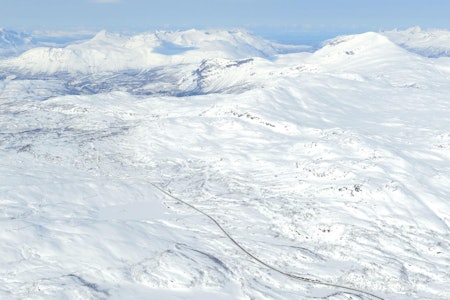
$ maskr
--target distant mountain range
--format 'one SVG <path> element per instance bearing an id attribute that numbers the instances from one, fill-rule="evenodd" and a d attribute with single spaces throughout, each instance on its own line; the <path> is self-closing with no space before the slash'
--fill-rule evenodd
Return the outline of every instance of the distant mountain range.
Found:
<path id="1" fill-rule="evenodd" d="M 88 47 L 100 41 L 109 43 L 113 42 L 124 43 L 132 44 L 140 42 L 139 46 L 150 47 L 157 53 L 168 55 L 179 54 L 188 50 L 194 50 L 189 47 L 203 46 L 210 49 L 214 48 L 214 42 L 223 43 L 220 49 L 230 51 L 236 53 L 254 55 L 256 50 L 258 56 L 262 55 L 273 54 L 274 50 L 279 53 L 303 50 L 313 50 L 306 40 L 305 45 L 283 45 L 267 41 L 240 30 L 229 31 L 217 30 L 160 31 L 135 35 L 111 33 L 103 31 L 96 34 L 88 31 L 78 32 L 50 32 L 21 32 L 0 28 L 0 57 L 18 55 L 35 47 L 43 46 L 48 47 L 63 47 L 68 46 L 72 43 L 81 43 Z M 414 27 L 404 30 L 396 30 L 379 32 L 395 43 L 411 51 L 427 57 L 441 57 L 450 55 L 450 30 L 436 29 L 424 30 L 419 27 Z M 232 48 L 238 46 L 237 50 Z"/>
<path id="2" fill-rule="evenodd" d="M 281 72 L 285 73 L 338 71 L 345 76 L 355 78 L 365 73 L 367 77 L 385 78 L 397 85 L 419 84 L 421 74 L 410 83 L 395 79 L 409 77 L 419 65 L 424 68 L 435 68 L 419 58 L 424 56 L 431 57 L 447 56 L 450 45 L 450 32 L 445 30 L 435 31 L 424 31 L 419 28 L 413 28 L 405 31 L 373 32 L 338 37 L 323 42 L 321 48 L 316 50 L 306 45 L 282 45 L 265 40 L 242 30 L 209 30 L 161 31 L 131 35 L 102 31 L 90 38 L 85 35 L 70 35 L 58 34 L 51 38 L 42 33 L 33 35 L 5 30 L 1 31 L 1 47 L 4 58 L 0 60 L 0 77 L 13 76 L 24 79 L 51 77 L 51 82 L 58 82 L 60 88 L 52 90 L 68 94 L 92 94 L 120 89 L 135 94 L 154 94 L 185 95 L 242 91 L 251 86 L 257 86 L 274 71 L 255 72 L 255 69 L 269 70 L 284 57 L 293 57 Z"/>
<path id="3" fill-rule="evenodd" d="M 35 42 L 31 35 L 25 33 L 21 33 L 6 29 L 0 28 L 0 56 L 8 56 L 21 53 L 21 52 L 31 48 L 31 47 L 35 46 Z"/>

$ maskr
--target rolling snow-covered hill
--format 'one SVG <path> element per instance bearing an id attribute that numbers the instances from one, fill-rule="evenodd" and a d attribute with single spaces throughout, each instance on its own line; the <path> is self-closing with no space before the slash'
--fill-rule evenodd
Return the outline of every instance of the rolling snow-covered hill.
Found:
<path id="1" fill-rule="evenodd" d="M 425 32 L 372 33 L 336 37 L 314 52 L 294 52 L 243 31 L 193 30 L 174 32 L 156 32 L 130 36 L 101 32 L 91 39 L 60 47 L 38 47 L 0 61 L 0 227 L 0 299 L 441 299 L 450 299 L 450 115 L 450 59 L 411 50 L 416 43 L 432 50 L 435 40 L 426 45 Z M 431 31 L 433 35 L 445 37 L 446 31 Z M 399 36 L 410 35 L 407 45 Z"/>

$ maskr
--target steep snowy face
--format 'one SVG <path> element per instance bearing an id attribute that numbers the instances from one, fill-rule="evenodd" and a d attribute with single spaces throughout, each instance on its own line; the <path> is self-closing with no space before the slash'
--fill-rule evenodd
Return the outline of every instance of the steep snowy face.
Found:
<path id="1" fill-rule="evenodd" d="M 25 72 L 39 74 L 54 74 L 59 72 L 70 73 L 92 73 L 131 70 L 143 70 L 154 67 L 185 63 L 198 63 L 207 58 L 216 58 L 239 59 L 251 57 L 269 57 L 275 55 L 275 49 L 267 42 L 242 31 L 206 31 L 190 30 L 182 32 L 159 32 L 128 37 L 115 34 L 111 34 L 104 31 L 99 33 L 91 40 L 77 44 L 73 44 L 63 48 L 41 48 L 33 49 L 16 58 L 3 62 L 2 66 Z"/>

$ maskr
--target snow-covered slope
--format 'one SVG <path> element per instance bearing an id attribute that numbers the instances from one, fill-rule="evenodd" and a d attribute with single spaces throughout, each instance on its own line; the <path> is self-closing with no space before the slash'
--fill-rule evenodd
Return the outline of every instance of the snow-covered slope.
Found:
<path id="1" fill-rule="evenodd" d="M 432 61 L 414 53 L 410 52 L 396 44 L 380 33 L 368 32 L 363 34 L 339 37 L 331 40 L 325 43 L 324 47 L 312 54 L 306 63 L 318 66 L 322 72 L 331 72 L 334 74 L 359 80 L 383 81 L 398 87 L 415 87 L 420 88 L 438 83 L 436 81 L 430 82 L 429 74 L 433 73 L 437 74 L 438 81 L 444 84 L 447 82 L 447 78 L 440 76 Z"/>
<path id="2" fill-rule="evenodd" d="M 313 54 L 311 59 L 323 65 L 330 66 L 336 68 L 345 68 L 345 70 L 357 68 L 358 71 L 371 70 L 374 68 L 385 68 L 396 63 L 400 64 L 407 60 L 411 59 L 412 55 L 405 50 L 398 46 L 382 35 L 374 32 L 368 32 L 363 34 L 338 37 L 329 41 L 320 49 Z M 403 61 L 398 61 L 400 59 Z"/>
<path id="3" fill-rule="evenodd" d="M 270 43 L 236 32 L 190 31 L 186 32 L 142 34 L 131 38 L 102 32 L 92 40 L 61 48 L 62 53 L 72 53 L 51 64 L 35 65 L 30 53 L 57 51 L 47 48 L 35 49 L 15 59 L 1 61 L 0 102 L 0 258 L 0 299 L 399 299 L 450 299 L 450 200 L 450 63 L 445 58 L 435 59 L 413 54 L 377 33 L 338 37 L 314 53 L 273 54 Z M 138 66 L 130 59 L 135 51 L 162 58 L 157 67 Z M 85 73 L 70 74 L 74 61 L 80 62 Z M 207 213 L 215 222 L 187 204 Z M 115 56 L 117 65 L 109 65 Z M 107 60 L 98 59 L 106 53 Z"/>
<path id="4" fill-rule="evenodd" d="M 413 52 L 420 54 L 427 57 L 435 57 L 450 56 L 450 31 L 442 29 L 424 30 L 419 27 L 415 27 L 405 30 L 400 30 L 386 31 L 381 33 L 394 42 Z"/>

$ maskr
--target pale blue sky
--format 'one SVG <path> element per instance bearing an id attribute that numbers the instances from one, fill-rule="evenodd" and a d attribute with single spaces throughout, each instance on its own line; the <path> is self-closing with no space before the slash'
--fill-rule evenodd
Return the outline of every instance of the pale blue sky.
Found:
<path id="1" fill-rule="evenodd" d="M 424 28 L 450 28 L 450 0 L 375 0 L 371 1 L 359 0 L 209 0 L 0 0 L 0 27 L 19 30 L 45 29 L 49 30 L 56 29 L 122 30 L 141 31 L 161 29 L 210 28 L 245 28 L 258 31 L 335 32 L 354 32 L 372 30 L 387 30 L 397 28 L 405 28 L 418 25 Z"/>

